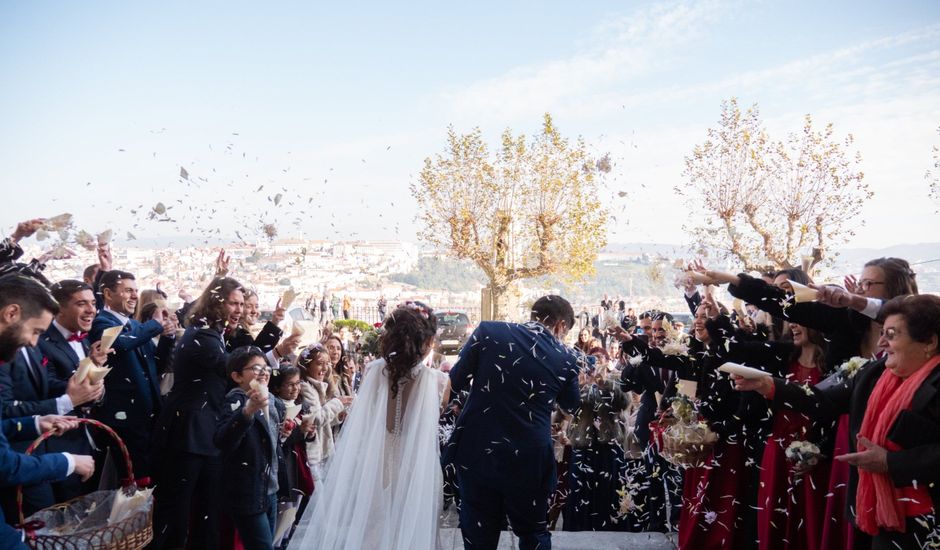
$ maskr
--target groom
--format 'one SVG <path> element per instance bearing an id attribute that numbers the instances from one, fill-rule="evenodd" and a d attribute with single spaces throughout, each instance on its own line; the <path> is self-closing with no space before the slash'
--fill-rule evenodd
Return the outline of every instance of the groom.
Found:
<path id="1" fill-rule="evenodd" d="M 574 324 L 574 313 L 570 304 L 559 296 L 544 296 L 533 304 L 530 323 L 481 322 L 464 348 L 449 375 L 454 393 L 470 388 L 470 392 L 442 458 L 446 468 L 456 468 L 461 501 L 460 524 L 466 549 L 496 549 L 505 517 L 518 537 L 520 549 L 551 549 L 551 538 L 547 528 L 547 514 L 550 496 L 556 482 L 555 463 L 550 428 L 555 403 L 570 412 L 580 406 L 578 375 L 580 357 L 561 342 Z"/>

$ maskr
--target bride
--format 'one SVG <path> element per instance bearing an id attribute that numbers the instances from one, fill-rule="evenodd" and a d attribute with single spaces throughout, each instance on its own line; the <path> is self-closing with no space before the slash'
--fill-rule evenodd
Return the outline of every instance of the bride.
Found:
<path id="1" fill-rule="evenodd" d="M 449 400 L 450 386 L 446 373 L 423 366 L 432 349 L 437 329 L 435 317 L 430 308 L 419 302 L 407 302 L 397 307 L 387 318 L 379 342 L 381 358 L 367 365 L 360 389 L 347 418 L 322 484 L 316 488 L 310 508 L 304 518 L 307 528 L 299 547 L 327 550 L 342 549 L 432 550 L 439 547 L 438 524 L 442 503 L 442 476 L 439 459 L 438 420 L 442 407 Z"/>

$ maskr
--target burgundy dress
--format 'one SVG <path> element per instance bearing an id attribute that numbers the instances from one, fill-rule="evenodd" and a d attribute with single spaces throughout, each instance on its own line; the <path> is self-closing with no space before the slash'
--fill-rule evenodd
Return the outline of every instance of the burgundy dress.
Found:
<path id="1" fill-rule="evenodd" d="M 749 476 L 745 472 L 746 457 L 743 443 L 719 440 L 714 447 L 713 456 L 704 467 L 685 469 L 684 475 L 682 507 L 678 531 L 678 545 L 680 549 L 699 550 L 744 548 L 748 543 L 744 520 L 744 507 L 749 504 L 744 497 Z"/>
<path id="2" fill-rule="evenodd" d="M 759 549 L 764 550 L 790 549 L 797 550 L 819 550 L 825 521 L 826 496 L 830 466 L 829 459 L 823 460 L 808 472 L 800 476 L 792 474 L 792 465 L 785 455 L 785 451 L 791 442 L 805 439 L 811 420 L 798 412 L 787 410 L 775 411 L 772 432 L 766 443 L 761 465 L 762 469 L 758 491 L 758 525 Z M 791 381 L 812 386 L 819 382 L 822 373 L 816 368 L 807 368 L 794 361 L 788 369 L 788 376 Z"/>

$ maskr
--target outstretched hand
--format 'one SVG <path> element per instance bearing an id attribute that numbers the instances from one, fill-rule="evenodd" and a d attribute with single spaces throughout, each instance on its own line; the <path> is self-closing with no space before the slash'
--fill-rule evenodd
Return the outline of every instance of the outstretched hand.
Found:
<path id="1" fill-rule="evenodd" d="M 887 449 L 875 444 L 868 439 L 859 435 L 857 438 L 857 444 L 858 452 L 846 454 L 834 457 L 839 461 L 846 462 L 862 470 L 874 473 L 885 473 L 888 471 L 887 462 Z"/>

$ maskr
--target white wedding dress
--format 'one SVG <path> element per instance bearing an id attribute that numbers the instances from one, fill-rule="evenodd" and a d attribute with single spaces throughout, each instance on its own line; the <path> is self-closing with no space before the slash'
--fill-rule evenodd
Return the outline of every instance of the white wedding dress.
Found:
<path id="1" fill-rule="evenodd" d="M 390 384 L 384 361 L 380 359 L 367 365 L 363 381 L 336 444 L 336 451 L 326 466 L 325 482 L 316 486 L 309 508 L 302 519 L 307 525 L 303 538 L 295 548 L 326 550 L 430 550 L 441 548 L 438 525 L 442 504 L 442 476 L 439 458 L 438 422 L 443 394 L 448 382 L 448 374 L 417 364 L 403 382 L 396 400 L 391 399 Z"/>

